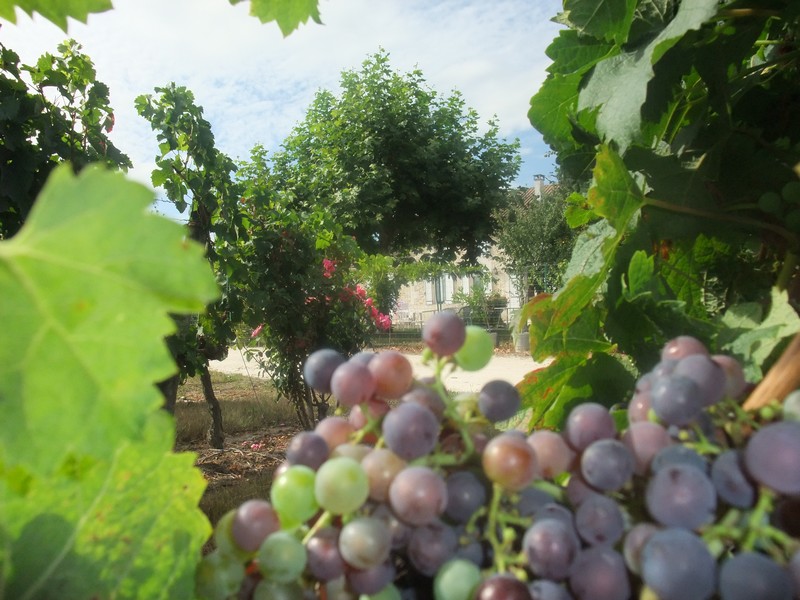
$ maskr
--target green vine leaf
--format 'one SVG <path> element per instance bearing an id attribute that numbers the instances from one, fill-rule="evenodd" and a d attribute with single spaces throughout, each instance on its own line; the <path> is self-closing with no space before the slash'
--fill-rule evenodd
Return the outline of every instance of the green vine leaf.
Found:
<path id="1" fill-rule="evenodd" d="M 16 12 L 14 8 L 18 7 L 31 17 L 35 12 L 54 23 L 64 31 L 67 32 L 67 18 L 73 18 L 81 22 L 86 23 L 89 14 L 104 12 L 112 8 L 112 0 L 0 0 L 0 18 L 6 19 L 12 23 L 16 23 Z"/>
<path id="2" fill-rule="evenodd" d="M 731 307 L 720 320 L 724 329 L 719 333 L 718 344 L 722 350 L 730 353 L 738 358 L 743 364 L 748 381 L 761 381 L 765 369 L 769 367 L 768 360 L 773 357 L 773 353 L 790 337 L 800 331 L 800 318 L 789 302 L 787 292 L 772 288 L 769 312 L 762 318 L 762 307 L 755 303 L 745 303 Z"/>
<path id="3" fill-rule="evenodd" d="M 176 371 L 163 339 L 175 329 L 170 314 L 202 311 L 218 292 L 199 245 L 187 242 L 181 225 L 148 212 L 153 193 L 120 174 L 89 166 L 76 178 L 67 165 L 53 172 L 21 231 L 0 245 L 0 320 L 7 325 L 0 346 L 0 512 L 0 557 L 6 551 L 5 572 L 0 571 L 0 595 L 11 598 L 90 597 L 192 598 L 193 570 L 201 546 L 209 534 L 209 524 L 197 506 L 205 484 L 190 454 L 173 455 L 174 423 L 160 408 L 162 400 L 154 384 Z"/>
<path id="4" fill-rule="evenodd" d="M 637 4 L 637 0 L 598 0 L 590 3 L 585 0 L 565 0 L 563 18 L 580 33 L 620 44 L 626 41 Z"/>
<path id="5" fill-rule="evenodd" d="M 301 25 L 307 22 L 310 17 L 317 24 L 322 24 L 317 0 L 251 0 L 250 14 L 258 18 L 263 23 L 275 21 L 278 25 L 284 37 L 289 35 Z M 232 5 L 242 0 L 231 0 Z"/>
<path id="6" fill-rule="evenodd" d="M 638 138 L 642 124 L 641 108 L 647 99 L 648 84 L 654 77 L 653 65 L 689 31 L 698 29 L 717 13 L 718 0 L 699 0 L 681 3 L 675 18 L 654 38 L 642 47 L 632 49 L 602 61 L 598 64 L 580 93 L 577 110 L 597 110 L 597 129 L 606 141 L 615 141 L 622 153 Z"/>

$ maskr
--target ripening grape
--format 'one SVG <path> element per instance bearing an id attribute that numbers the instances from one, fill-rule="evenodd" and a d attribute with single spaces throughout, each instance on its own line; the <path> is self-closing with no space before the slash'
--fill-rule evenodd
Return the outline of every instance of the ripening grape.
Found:
<path id="1" fill-rule="evenodd" d="M 345 576 L 348 588 L 352 592 L 362 598 L 368 595 L 372 599 L 374 594 L 376 594 L 391 584 L 395 577 L 396 571 L 394 564 L 390 561 L 386 561 L 382 563 L 367 569 L 349 569 Z"/>
<path id="2" fill-rule="evenodd" d="M 726 378 L 725 395 L 736 400 L 741 397 L 747 387 L 747 383 L 741 363 L 733 357 L 726 355 L 718 355 L 711 355 L 712 360 L 720 366 L 725 374 Z"/>
<path id="3" fill-rule="evenodd" d="M 457 364 L 466 371 L 478 371 L 487 365 L 493 355 L 494 349 L 494 341 L 489 333 L 485 330 L 477 326 L 469 325 L 466 328 L 466 335 L 464 343 L 461 347 L 453 356 Z"/>
<path id="4" fill-rule="evenodd" d="M 756 489 L 746 476 L 744 472 L 741 451 L 731 449 L 717 456 L 712 465 L 710 474 L 712 482 L 720 499 L 732 506 L 743 509 L 752 507 L 755 503 Z"/>
<path id="5" fill-rule="evenodd" d="M 401 397 L 401 401 L 419 404 L 431 410 L 440 422 L 443 419 L 445 410 L 445 403 L 438 391 L 428 385 L 418 384 Z"/>
<path id="6" fill-rule="evenodd" d="M 548 430 L 537 430 L 527 437 L 527 442 L 533 448 L 537 459 L 538 475 L 546 479 L 553 479 L 557 476 L 569 470 L 575 460 L 576 455 L 566 442 L 563 436 L 558 433 Z"/>
<path id="7" fill-rule="evenodd" d="M 679 444 L 675 444 L 666 447 L 659 451 L 653 458 L 650 465 L 651 471 L 655 473 L 665 466 L 680 464 L 686 464 L 694 467 L 705 473 L 710 469 L 707 460 L 690 447 Z"/>
<path id="8" fill-rule="evenodd" d="M 347 407 L 351 407 L 368 401 L 375 393 L 377 384 L 369 367 L 358 362 L 346 362 L 338 367 L 333 373 L 331 380 L 331 393 L 340 404 Z"/>
<path id="9" fill-rule="evenodd" d="M 573 600 L 572 596 L 564 586 L 552 581 L 544 579 L 539 579 L 530 583 L 528 587 L 531 596 L 531 600 Z"/>
<path id="10" fill-rule="evenodd" d="M 391 548 L 391 533 L 383 520 L 369 516 L 355 518 L 343 526 L 339 535 L 339 550 L 346 563 L 357 569 L 367 569 L 377 566 L 388 559 Z"/>
<path id="11" fill-rule="evenodd" d="M 641 574 L 644 581 L 658 596 L 659 600 L 705 600 L 711 597 L 715 589 L 717 572 L 715 560 L 700 537 L 683 528 L 669 528 L 652 534 L 644 545 L 641 554 Z"/>
<path id="12" fill-rule="evenodd" d="M 306 543 L 307 559 L 306 567 L 309 574 L 316 579 L 323 582 L 335 579 L 343 575 L 345 567 L 338 545 L 339 530 L 333 527 L 325 527 L 318 530 Z"/>
<path id="13" fill-rule="evenodd" d="M 389 499 L 391 508 L 399 518 L 410 525 L 421 526 L 430 523 L 444 512 L 447 505 L 447 487 L 443 478 L 430 468 L 422 466 L 410 466 L 396 475 L 389 489 Z"/>
<path id="14" fill-rule="evenodd" d="M 361 507 L 368 497 L 369 493 L 369 481 L 363 466 L 357 461 L 348 457 L 335 457 L 324 463 L 317 472 L 314 487 L 316 501 L 320 507 L 334 514 L 347 514 Z"/>
<path id="15" fill-rule="evenodd" d="M 651 407 L 653 411 L 661 421 L 667 425 L 685 426 L 693 422 L 700 414 L 703 409 L 703 397 L 699 386 L 692 380 L 687 377 L 673 374 L 669 376 L 660 377 L 654 383 L 650 391 Z"/>
<path id="16" fill-rule="evenodd" d="M 257 559 L 259 570 L 266 579 L 277 582 L 288 583 L 297 579 L 305 569 L 307 558 L 306 550 L 303 544 L 293 533 L 286 531 L 278 531 L 269 536 L 260 547 L 257 554 Z"/>
<path id="17" fill-rule="evenodd" d="M 623 556 L 626 564 L 629 570 L 637 575 L 641 574 L 641 555 L 643 548 L 652 535 L 656 532 L 662 529 L 654 524 L 646 522 L 640 522 L 633 526 L 625 535 L 623 543 Z"/>
<path id="18" fill-rule="evenodd" d="M 658 424 L 646 421 L 632 423 L 622 436 L 621 441 L 634 457 L 635 461 L 635 468 L 634 472 L 638 475 L 644 475 L 649 472 L 651 462 L 658 452 L 672 444 L 672 440 L 665 428 Z"/>
<path id="19" fill-rule="evenodd" d="M 328 416 L 317 423 L 314 432 L 321 436 L 326 442 L 330 451 L 332 451 L 338 446 L 349 441 L 351 435 L 355 432 L 355 428 L 346 418 L 339 416 Z"/>
<path id="20" fill-rule="evenodd" d="M 744 451 L 745 466 L 749 474 L 758 482 L 780 493 L 788 495 L 796 495 L 800 493 L 800 422 L 785 421 L 767 425 L 758 430 L 750 439 Z"/>
<path id="21" fill-rule="evenodd" d="M 482 455 L 482 463 L 484 471 L 487 477 L 507 490 L 516 491 L 528 486 L 534 480 L 537 470 L 537 462 L 533 448 L 528 444 L 525 437 L 511 432 L 504 432 L 489 441 Z"/>
<path id="22" fill-rule="evenodd" d="M 706 354 L 691 354 L 679 360 L 672 375 L 686 377 L 694 382 L 698 387 L 704 406 L 711 406 L 719 402 L 725 395 L 728 382 L 725 372 L 718 363 Z"/>
<path id="23" fill-rule="evenodd" d="M 575 511 L 575 527 L 582 539 L 590 545 L 614 545 L 624 535 L 624 519 L 623 514 L 617 502 L 610 497 L 599 494 L 586 499 Z"/>
<path id="24" fill-rule="evenodd" d="M 264 500 L 252 499 L 244 502 L 235 511 L 231 524 L 231 538 L 238 547 L 247 552 L 256 552 L 266 538 L 281 528 L 278 515 L 273 506 Z"/>
<path id="25" fill-rule="evenodd" d="M 234 557 L 218 551 L 213 551 L 201 559 L 195 573 L 195 591 L 199 598 L 211 600 L 230 597 L 238 591 L 245 576 L 245 569 L 241 561 Z"/>
<path id="26" fill-rule="evenodd" d="M 252 600 L 306 600 L 303 590 L 299 583 L 295 581 L 284 583 L 266 579 L 262 579 L 256 586 L 253 591 Z"/>
<path id="27" fill-rule="evenodd" d="M 308 467 L 301 465 L 294 465 L 287 468 L 277 477 L 273 480 L 270 490 L 270 502 L 278 514 L 283 528 L 293 528 L 310 519 L 319 509 L 314 493 L 314 488 L 316 475 L 314 471 Z"/>
<path id="28" fill-rule="evenodd" d="M 399 352 L 392 350 L 387 350 L 380 353 L 367 365 L 376 382 L 375 394 L 384 399 L 397 399 L 401 397 L 410 389 L 413 382 L 413 368 L 408 359 Z"/>
<path id="29" fill-rule="evenodd" d="M 361 460 L 361 464 L 367 476 L 369 484 L 369 498 L 378 502 L 384 502 L 388 497 L 388 489 L 395 476 L 408 464 L 388 448 L 375 448 Z"/>
<path id="30" fill-rule="evenodd" d="M 479 584 L 471 600 L 530 600 L 530 595 L 526 585 L 511 575 L 503 574 L 496 574 L 489 577 Z"/>
<path id="31" fill-rule="evenodd" d="M 661 360 L 677 360 L 682 358 L 691 354 L 709 354 L 706 346 L 699 340 L 691 336 L 678 336 L 667 342 L 661 350 Z"/>
<path id="32" fill-rule="evenodd" d="M 477 509 L 483 507 L 487 500 L 487 493 L 485 484 L 471 471 L 455 471 L 447 476 L 446 481 L 448 501 L 445 513 L 451 520 L 457 523 L 466 523 Z"/>
<path id="33" fill-rule="evenodd" d="M 331 379 L 335 370 L 346 361 L 345 357 L 340 353 L 332 349 L 320 349 L 309 355 L 304 364 L 303 371 L 304 380 L 308 386 L 321 393 L 326 394 L 331 392 Z"/>
<path id="34" fill-rule="evenodd" d="M 466 326 L 460 317 L 451 311 L 441 311 L 426 319 L 422 329 L 422 338 L 426 345 L 436 354 L 440 356 L 450 356 L 459 350 L 466 340 Z"/>
<path id="35" fill-rule="evenodd" d="M 475 589 L 481 580 L 481 573 L 479 568 L 471 562 L 463 559 L 456 558 L 450 560 L 443 564 L 436 574 L 433 586 L 436 600 L 469 600 L 472 596 Z"/>

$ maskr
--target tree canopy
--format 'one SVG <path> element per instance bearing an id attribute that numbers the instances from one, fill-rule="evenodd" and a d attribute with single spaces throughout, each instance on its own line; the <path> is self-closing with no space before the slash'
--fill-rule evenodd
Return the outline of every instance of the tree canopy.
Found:
<path id="1" fill-rule="evenodd" d="M 402 74 L 392 69 L 387 52 L 380 51 L 365 60 L 360 71 L 345 71 L 341 77 L 341 95 L 323 89 L 317 93 L 305 117 L 284 142 L 283 150 L 274 156 L 277 187 L 289 191 L 300 206 L 324 206 L 365 251 L 396 255 L 430 249 L 442 260 L 451 260 L 462 254 L 468 260 L 475 260 L 488 246 L 495 223 L 491 212 L 504 202 L 506 191 L 519 169 L 518 143 L 500 140 L 497 121 L 490 120 L 484 133 L 476 111 L 466 108 L 463 97 L 456 91 L 444 98 L 428 87 L 420 70 Z"/>

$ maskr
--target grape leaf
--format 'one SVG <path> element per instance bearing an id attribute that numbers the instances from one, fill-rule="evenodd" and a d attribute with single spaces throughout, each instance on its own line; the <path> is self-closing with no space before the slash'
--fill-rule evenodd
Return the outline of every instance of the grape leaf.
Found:
<path id="1" fill-rule="evenodd" d="M 547 78 L 538 92 L 531 98 L 528 116 L 532 126 L 540 132 L 546 142 L 552 144 L 556 140 L 561 140 L 572 137 L 573 124 L 571 118 L 577 107 L 579 92 L 579 86 L 583 76 L 579 73 L 572 73 L 565 75 L 557 74 Z"/>
<path id="2" fill-rule="evenodd" d="M 800 318 L 789 302 L 787 292 L 773 288 L 771 292 L 771 301 L 768 313 L 760 320 L 760 306 L 750 303 L 731 307 L 721 319 L 721 324 L 727 329 L 720 332 L 718 342 L 722 350 L 730 353 L 737 357 L 743 365 L 747 379 L 754 382 L 760 381 L 763 377 L 763 372 L 774 352 L 785 340 L 800 331 Z"/>
<path id="3" fill-rule="evenodd" d="M 283 35 L 287 36 L 310 18 L 318 24 L 322 24 L 317 0 L 251 0 L 250 14 L 258 18 L 263 23 L 276 21 Z"/>
<path id="4" fill-rule="evenodd" d="M 0 18 L 6 19 L 12 23 L 16 23 L 16 12 L 14 8 L 18 7 L 31 17 L 35 11 L 67 32 L 67 18 L 73 18 L 81 22 L 86 23 L 89 14 L 103 12 L 112 8 L 112 0 L 0 0 Z"/>
<path id="5" fill-rule="evenodd" d="M 190 454 L 173 455 L 174 423 L 160 408 L 161 398 L 154 384 L 176 371 L 163 339 L 175 329 L 170 313 L 200 312 L 218 293 L 200 246 L 186 241 L 181 225 L 148 212 L 153 192 L 121 175 L 90 166 L 75 178 L 67 165 L 54 171 L 17 236 L 0 244 L 0 320 L 7 325 L 0 344 L 0 533 L 0 556 L 6 552 L 5 568 L 0 570 L 0 596 L 13 597 L 192 597 L 193 568 L 210 527 L 197 505 L 205 484 Z"/>
<path id="6" fill-rule="evenodd" d="M 575 30 L 562 30 L 546 50 L 546 55 L 555 62 L 547 68 L 548 72 L 564 74 L 575 73 L 585 73 L 598 62 L 615 54 L 619 51 L 617 46 L 592 37 L 582 36 Z"/>
<path id="7" fill-rule="evenodd" d="M 615 141 L 623 153 L 637 137 L 642 124 L 641 109 L 647 97 L 648 85 L 654 75 L 653 64 L 687 32 L 698 28 L 716 13 L 718 6 L 717 0 L 698 0 L 681 3 L 675 18 L 654 38 L 644 45 L 603 60 L 598 64 L 580 93 L 578 101 L 578 110 L 599 110 L 597 117 L 597 128 L 606 141 Z"/>
<path id="8" fill-rule="evenodd" d="M 580 33 L 620 44 L 626 41 L 636 6 L 636 0 L 565 0 L 563 18 Z"/>

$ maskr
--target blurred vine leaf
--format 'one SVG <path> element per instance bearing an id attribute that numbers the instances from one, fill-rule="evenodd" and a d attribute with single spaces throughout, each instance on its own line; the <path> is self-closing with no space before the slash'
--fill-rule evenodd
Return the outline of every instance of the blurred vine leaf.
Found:
<path id="1" fill-rule="evenodd" d="M 67 166 L 54 170 L 23 227 L 11 240 L 0 242 L 0 321 L 7 325 L 0 341 L 0 553 L 0 598 L 89 597 L 192 598 L 194 589 L 194 567 L 211 527 L 197 505 L 206 485 L 190 453 L 173 454 L 174 422 L 160 407 L 162 399 L 154 384 L 176 370 L 163 339 L 175 329 L 170 314 L 202 311 L 219 293 L 200 246 L 187 240 L 181 225 L 148 212 L 153 194 L 145 187 L 98 167 L 89 167 L 75 177 Z"/>
<path id="2" fill-rule="evenodd" d="M 112 0 L 0 0 L 0 17 L 16 24 L 16 11 L 17 7 L 30 16 L 35 12 L 52 22 L 66 32 L 67 28 L 67 19 L 72 18 L 81 22 L 86 23 L 89 14 L 103 12 L 112 8 Z"/>
<path id="3" fill-rule="evenodd" d="M 290 34 L 311 18 L 315 23 L 322 24 L 319 11 L 319 0 L 251 0 L 250 14 L 258 18 L 263 23 L 275 21 L 279 27 L 284 37 Z M 239 3 L 243 0 L 230 0 L 234 5 Z"/>

